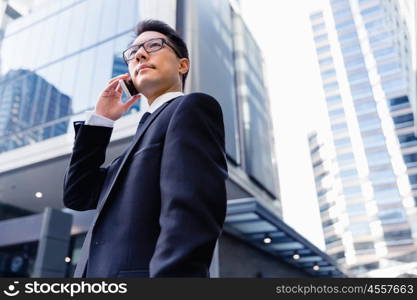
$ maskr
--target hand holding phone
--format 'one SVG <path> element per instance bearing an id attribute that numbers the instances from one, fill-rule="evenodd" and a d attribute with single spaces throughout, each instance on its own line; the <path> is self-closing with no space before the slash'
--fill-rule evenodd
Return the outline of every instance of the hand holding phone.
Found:
<path id="1" fill-rule="evenodd" d="M 95 109 L 95 113 L 108 118 L 115 120 L 119 119 L 124 113 L 128 111 L 131 106 L 140 98 L 141 94 L 138 93 L 132 82 L 130 89 L 131 90 L 127 89 L 129 97 L 129 100 L 124 103 L 121 100 L 123 90 L 122 85 L 123 85 L 122 80 L 125 80 L 124 84 L 130 80 L 128 72 L 113 78 L 108 82 L 108 83 L 106 88 L 100 93 Z"/>
<path id="2" fill-rule="evenodd" d="M 129 98 L 133 97 L 135 95 L 139 94 L 139 92 L 134 85 L 132 80 L 130 79 L 132 78 L 129 78 L 125 79 L 120 79 L 119 82 L 120 85 L 127 96 Z"/>

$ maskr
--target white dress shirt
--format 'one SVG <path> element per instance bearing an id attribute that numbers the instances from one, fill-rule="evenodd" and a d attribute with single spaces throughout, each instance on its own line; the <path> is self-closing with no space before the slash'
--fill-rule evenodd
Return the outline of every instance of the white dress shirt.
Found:
<path id="1" fill-rule="evenodd" d="M 97 114 L 93 111 L 87 111 L 87 117 L 85 123 L 87 125 L 100 126 L 109 127 L 113 127 L 115 121 L 106 117 Z M 156 110 L 162 105 L 166 102 L 170 100 L 179 96 L 184 95 L 184 94 L 185 93 L 177 91 L 179 92 L 168 92 L 159 96 L 153 101 L 149 107 L 148 106 L 147 112 L 152 113 Z"/>

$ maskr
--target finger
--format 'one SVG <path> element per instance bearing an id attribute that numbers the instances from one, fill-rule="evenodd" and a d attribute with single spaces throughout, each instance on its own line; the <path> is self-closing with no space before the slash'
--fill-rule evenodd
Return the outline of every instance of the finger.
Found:
<path id="1" fill-rule="evenodd" d="M 110 79 L 109 81 L 112 81 L 126 77 L 129 77 L 129 73 L 125 73 L 121 74 Z"/>
<path id="2" fill-rule="evenodd" d="M 121 93 L 123 91 L 122 87 L 120 83 L 120 80 L 118 80 L 118 85 L 117 83 L 116 91 L 117 91 Z"/>
<path id="3" fill-rule="evenodd" d="M 141 94 L 136 94 L 138 95 L 135 95 L 132 97 L 127 101 L 126 101 L 124 105 L 125 105 L 126 109 L 129 109 L 141 96 Z"/>
<path id="4" fill-rule="evenodd" d="M 118 81 L 113 81 L 112 83 L 107 86 L 106 90 L 115 90 L 118 84 L 119 84 Z"/>
<path id="5" fill-rule="evenodd" d="M 110 81 L 109 80 L 108 85 L 114 84 L 112 83 L 117 82 L 122 79 L 127 79 L 128 77 L 124 78 L 118 78 Z"/>
<path id="6" fill-rule="evenodd" d="M 109 85 L 104 89 L 103 94 L 106 96 L 110 96 L 114 94 L 116 87 L 118 83 L 116 80 L 115 82 L 114 82 Z"/>
<path id="7" fill-rule="evenodd" d="M 108 84 L 110 84 L 123 78 L 127 78 L 129 77 L 129 73 L 125 73 L 123 74 L 122 74 L 118 76 L 114 77 L 108 81 Z"/>

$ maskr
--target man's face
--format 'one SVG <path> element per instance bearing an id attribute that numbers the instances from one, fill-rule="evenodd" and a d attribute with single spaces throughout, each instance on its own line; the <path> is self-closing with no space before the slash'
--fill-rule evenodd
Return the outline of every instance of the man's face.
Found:
<path id="1" fill-rule="evenodd" d="M 162 49 L 155 52 L 147 53 L 142 46 L 137 52 L 133 59 L 129 61 L 129 65 L 128 66 L 130 75 L 136 88 L 146 96 L 160 90 L 167 90 L 179 85 L 181 91 L 181 74 L 185 73 L 188 69 L 188 59 L 184 58 L 180 59 L 176 54 L 172 48 L 165 44 L 164 44 Z M 163 38 L 170 42 L 165 35 L 155 31 L 147 31 L 140 34 L 131 45 L 137 45 L 147 41 L 153 38 Z M 139 67 L 144 64 L 152 66 L 150 68 L 146 68 L 139 70 Z"/>

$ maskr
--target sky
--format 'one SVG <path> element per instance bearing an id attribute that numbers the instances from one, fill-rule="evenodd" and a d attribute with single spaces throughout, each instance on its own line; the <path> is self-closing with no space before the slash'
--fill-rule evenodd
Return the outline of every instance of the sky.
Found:
<path id="1" fill-rule="evenodd" d="M 269 92 L 275 139 L 283 214 L 284 221 L 319 248 L 325 250 L 323 234 L 321 224 L 307 137 L 308 132 L 322 125 L 321 119 L 326 118 L 325 105 L 318 66 L 309 19 L 309 13 L 321 7 L 325 0 L 300 0 L 282 1 L 260 0 L 240 0 L 242 16 L 264 54 L 266 82 Z"/>

